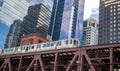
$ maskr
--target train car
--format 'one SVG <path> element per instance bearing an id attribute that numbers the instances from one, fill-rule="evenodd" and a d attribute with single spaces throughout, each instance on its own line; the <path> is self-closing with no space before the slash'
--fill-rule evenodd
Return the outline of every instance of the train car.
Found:
<path id="1" fill-rule="evenodd" d="M 48 50 L 60 49 L 67 48 L 77 47 L 81 45 L 80 44 L 79 40 L 75 39 L 66 39 L 68 40 L 63 40 L 50 42 L 45 43 L 41 44 L 41 51 Z"/>
<path id="2" fill-rule="evenodd" d="M 25 45 L 21 47 L 21 53 L 26 53 L 28 50 L 29 46 L 27 45 Z"/>
<path id="3" fill-rule="evenodd" d="M 75 39 L 67 39 L 69 40 L 65 40 L 61 41 L 61 47 L 56 49 L 70 48 L 79 47 L 80 45 L 80 44 L 79 40 Z"/>
<path id="4" fill-rule="evenodd" d="M 40 51 L 41 49 L 41 44 L 36 44 L 36 51 Z"/>
<path id="5" fill-rule="evenodd" d="M 37 44 L 32 44 L 34 45 L 28 45 L 26 52 L 35 52 L 37 48 Z"/>
<path id="6" fill-rule="evenodd" d="M 49 42 L 37 44 L 27 45 L 16 47 L 12 48 L 8 48 L 1 50 L 0 51 L 0 55 L 14 54 L 22 53 L 26 53 L 39 51 L 52 50 L 59 49 L 70 48 L 79 47 L 80 45 L 80 44 L 79 40 L 72 38 L 74 39 L 70 39 L 55 41 Z"/>
<path id="7" fill-rule="evenodd" d="M 14 54 L 22 53 L 22 49 L 20 45 L 19 47 L 15 47 L 15 51 Z"/>
<path id="8" fill-rule="evenodd" d="M 51 42 L 43 43 L 41 45 L 40 51 L 50 50 L 54 50 L 56 46 L 56 41 Z"/>
<path id="9" fill-rule="evenodd" d="M 14 54 L 15 50 L 15 48 L 5 48 L 7 49 L 3 49 L 2 55 Z"/>

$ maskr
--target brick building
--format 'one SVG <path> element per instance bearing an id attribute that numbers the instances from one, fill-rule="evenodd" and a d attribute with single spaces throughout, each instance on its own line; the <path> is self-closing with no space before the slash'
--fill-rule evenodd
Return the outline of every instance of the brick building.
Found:
<path id="1" fill-rule="evenodd" d="M 44 38 L 40 35 L 36 33 L 35 33 L 33 34 L 22 36 L 20 46 L 25 45 L 37 44 L 38 43 L 48 42 L 50 41 Z"/>

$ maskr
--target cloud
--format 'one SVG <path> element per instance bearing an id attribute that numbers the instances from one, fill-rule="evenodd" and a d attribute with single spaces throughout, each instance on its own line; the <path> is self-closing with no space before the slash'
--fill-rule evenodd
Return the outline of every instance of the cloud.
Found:
<path id="1" fill-rule="evenodd" d="M 93 14 L 98 14 L 99 12 L 99 0 L 85 0 L 85 4 L 84 13 L 84 20 L 88 18 Z"/>
<path id="2" fill-rule="evenodd" d="M 23 18 L 26 14 L 27 16 L 27 11 L 29 6 L 34 5 L 40 3 L 44 3 L 47 7 L 48 5 L 51 10 L 52 8 L 52 4 L 51 0 L 4 0 L 3 5 L 0 12 L 0 20 L 6 24 L 6 25 L 10 26 L 13 22 L 14 20 L 18 19 L 23 20 Z M 49 2 L 46 2 L 47 1 Z"/>

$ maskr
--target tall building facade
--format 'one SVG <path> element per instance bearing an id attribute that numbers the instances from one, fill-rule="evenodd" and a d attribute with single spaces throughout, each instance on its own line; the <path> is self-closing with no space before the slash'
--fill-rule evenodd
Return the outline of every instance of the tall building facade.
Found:
<path id="1" fill-rule="evenodd" d="M 10 27 L 6 40 L 4 48 L 9 48 L 19 46 L 20 44 L 21 32 L 20 31 L 22 27 L 21 28 L 22 21 L 20 20 L 15 20 L 11 26 Z"/>
<path id="2" fill-rule="evenodd" d="M 100 6 L 99 21 L 99 39 L 98 43 L 101 44 L 116 43 L 120 42 L 120 0 L 100 0 Z"/>
<path id="3" fill-rule="evenodd" d="M 41 3 L 41 4 L 34 5 L 29 7 L 28 10 L 28 14 L 24 17 L 22 25 L 22 30 L 21 28 L 23 35 L 26 35 L 36 33 L 40 34 L 42 37 L 47 38 L 49 24 L 50 22 L 51 12 L 45 5 Z"/>
<path id="4" fill-rule="evenodd" d="M 0 0 L 0 11 L 1 9 L 1 8 L 3 4 L 3 0 Z"/>
<path id="5" fill-rule="evenodd" d="M 89 19 L 88 17 L 88 19 L 84 21 L 83 26 L 83 34 L 81 42 L 82 46 L 95 45 L 99 44 L 98 43 L 98 24 L 96 20 L 90 17 Z"/>
<path id="6" fill-rule="evenodd" d="M 3 4 L 3 0 L 0 0 L 0 6 L 4 5 Z"/>
<path id="7" fill-rule="evenodd" d="M 81 8 L 84 9 L 82 8 L 84 4 L 84 0 L 54 0 L 54 2 L 53 6 L 51 19 L 50 23 L 49 32 L 48 31 L 49 38 L 53 39 L 51 40 L 57 40 L 62 39 L 66 38 L 64 39 L 71 38 L 75 38 L 76 30 L 76 26 L 78 22 L 77 22 L 81 17 L 82 19 L 83 10 L 81 10 Z M 62 37 L 66 35 L 67 35 L 67 37 Z"/>

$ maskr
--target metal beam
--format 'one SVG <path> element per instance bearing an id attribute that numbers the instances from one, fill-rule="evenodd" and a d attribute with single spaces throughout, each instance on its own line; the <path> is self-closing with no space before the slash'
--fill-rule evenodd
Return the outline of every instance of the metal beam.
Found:
<path id="1" fill-rule="evenodd" d="M 41 56 L 41 54 L 39 60 L 40 66 L 42 71 L 45 71 L 43 62 Z"/>
<path id="2" fill-rule="evenodd" d="M 110 71 L 113 71 L 113 48 L 108 49 L 111 51 L 109 51 L 110 55 Z"/>
<path id="3" fill-rule="evenodd" d="M 76 59 L 78 55 L 76 53 L 70 62 L 67 68 L 66 67 L 66 71 L 70 71 L 71 68 Z"/>
<path id="4" fill-rule="evenodd" d="M 86 51 L 84 51 L 84 55 L 88 63 L 89 64 L 92 71 L 96 71 L 95 70 L 94 66 L 93 66 L 91 61 L 90 60 L 89 56 L 87 55 Z"/>
<path id="5" fill-rule="evenodd" d="M 5 62 L 6 61 L 4 61 L 0 68 L 0 71 L 2 70 L 3 67 L 4 69 Z"/>
<path id="6" fill-rule="evenodd" d="M 21 55 L 18 67 L 18 71 L 22 70 L 21 69 L 21 66 L 23 61 L 22 60 L 23 57 Z"/>
<path id="7" fill-rule="evenodd" d="M 27 71 L 29 71 L 31 66 L 34 64 L 35 60 L 34 58 L 26 70 Z"/>
<path id="8" fill-rule="evenodd" d="M 58 62 L 58 53 L 56 53 L 55 56 L 54 66 L 54 70 L 52 71 L 57 71 L 59 69 L 57 68 Z"/>

